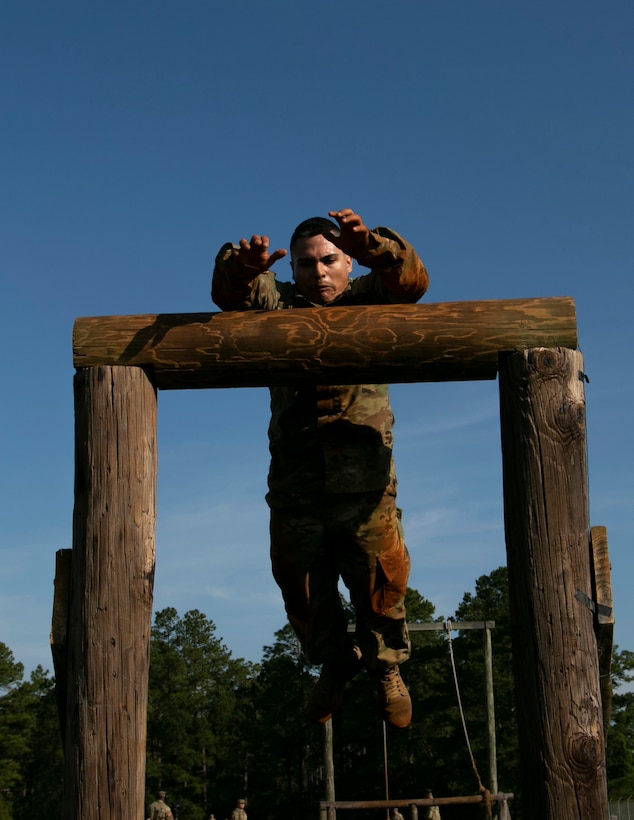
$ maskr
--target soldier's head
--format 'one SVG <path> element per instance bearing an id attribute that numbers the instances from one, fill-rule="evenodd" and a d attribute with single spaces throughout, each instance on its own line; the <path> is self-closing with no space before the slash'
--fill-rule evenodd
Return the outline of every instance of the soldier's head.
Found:
<path id="1" fill-rule="evenodd" d="M 352 258 L 339 249 L 328 237 L 339 234 L 339 226 L 334 222 L 322 217 L 314 217 L 301 222 L 294 231 L 290 241 L 291 265 L 295 282 L 299 293 L 314 304 L 323 305 L 331 303 L 346 289 L 352 268 Z"/>
<path id="2" fill-rule="evenodd" d="M 164 791 L 159 791 L 157 797 L 158 795 L 158 799 L 164 800 L 166 797 L 166 792 Z"/>

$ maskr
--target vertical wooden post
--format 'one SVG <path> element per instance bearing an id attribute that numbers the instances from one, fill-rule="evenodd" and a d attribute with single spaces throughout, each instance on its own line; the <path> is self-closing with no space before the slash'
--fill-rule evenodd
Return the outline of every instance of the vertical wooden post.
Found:
<path id="1" fill-rule="evenodd" d="M 583 360 L 579 351 L 539 348 L 505 355 L 500 360 L 500 390 L 505 522 L 509 573 L 511 622 L 525 812 L 545 820 L 601 820 L 609 816 L 599 683 L 598 656 L 591 608 L 592 584 L 589 541 Z"/>
<path id="2" fill-rule="evenodd" d="M 612 707 L 612 686 L 610 673 L 613 648 L 613 641 L 614 619 L 607 535 L 607 529 L 603 526 L 592 526 L 591 531 L 591 541 L 594 575 L 594 585 L 597 608 L 597 615 L 595 623 L 599 658 L 599 670 L 601 687 L 604 733 L 607 743 Z"/>
<path id="3" fill-rule="evenodd" d="M 60 730 L 63 746 L 64 742 L 66 723 L 67 693 L 67 675 L 68 657 L 67 650 L 69 618 L 68 619 L 72 549 L 57 550 L 56 559 L 54 597 L 50 641 L 54 667 L 56 697 Z"/>
<path id="4" fill-rule="evenodd" d="M 79 370 L 75 377 L 76 452 L 75 500 L 69 617 L 63 820 L 143 820 L 149 652 L 155 557 L 156 420 L 156 391 L 143 370 L 137 367 L 103 366 Z"/>
<path id="5" fill-rule="evenodd" d="M 484 642 L 485 683 L 486 697 L 486 709 L 488 736 L 489 780 L 489 788 L 492 794 L 496 794 L 498 790 L 497 755 L 497 748 L 495 718 L 495 708 L 491 630 L 486 621 L 483 632 Z"/>
<path id="6" fill-rule="evenodd" d="M 325 791 L 325 801 L 335 801 L 335 795 L 334 761 L 333 750 L 333 730 L 332 719 L 330 719 L 323 724 L 324 728 L 323 738 L 324 758 L 324 765 L 325 775 L 324 779 Z M 320 809 L 321 820 L 326 820 L 327 814 L 326 809 Z"/>

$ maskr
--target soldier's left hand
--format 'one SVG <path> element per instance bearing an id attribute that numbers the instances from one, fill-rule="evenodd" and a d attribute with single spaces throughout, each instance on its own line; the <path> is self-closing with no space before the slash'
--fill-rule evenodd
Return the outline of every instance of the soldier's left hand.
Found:
<path id="1" fill-rule="evenodd" d="M 335 211 L 329 211 L 329 216 L 337 222 L 340 228 L 338 236 L 333 230 L 327 237 L 330 241 L 346 254 L 354 258 L 361 256 L 366 252 L 369 246 L 369 240 L 370 230 L 364 223 L 360 215 L 348 208 Z"/>

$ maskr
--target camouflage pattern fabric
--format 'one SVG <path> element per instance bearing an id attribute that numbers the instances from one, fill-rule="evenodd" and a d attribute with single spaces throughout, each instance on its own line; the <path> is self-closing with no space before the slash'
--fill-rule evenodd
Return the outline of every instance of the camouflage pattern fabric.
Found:
<path id="1" fill-rule="evenodd" d="M 342 578 L 349 591 L 356 614 L 356 640 L 366 665 L 377 674 L 407 659 L 410 653 L 410 642 L 406 626 L 404 600 L 410 565 L 392 485 L 388 490 L 369 493 L 309 496 L 296 506 L 271 507 L 271 556 L 274 577 L 282 592 L 288 617 L 307 657 L 313 663 L 321 663 L 333 657 L 345 656 L 350 645 L 346 618 L 338 591 L 338 578 Z"/>
<path id="2" fill-rule="evenodd" d="M 409 561 L 396 506 L 396 479 L 392 457 L 393 419 L 387 384 L 341 385 L 271 388 L 270 454 L 267 501 L 271 509 L 271 553 L 274 576 L 282 591 L 288 616 L 310 662 L 321 663 L 345 651 L 349 640 L 336 582 L 340 576 L 350 591 L 357 616 L 357 637 L 366 665 L 378 673 L 408 658 L 410 645 L 405 624 L 404 598 L 409 572 Z M 371 231 L 369 251 L 356 261 L 371 271 L 350 279 L 346 290 L 328 307 L 416 302 L 424 292 L 427 280 L 426 270 L 413 248 L 395 232 L 381 226 Z M 271 270 L 248 281 L 236 270 L 232 244 L 226 244 L 217 254 L 212 283 L 212 298 L 222 310 L 272 310 L 316 307 L 297 292 L 294 282 L 278 282 Z"/>
<path id="3" fill-rule="evenodd" d="M 157 800 L 150 805 L 150 810 L 149 814 L 150 820 L 172 820 L 173 815 L 169 806 L 162 800 Z"/>
<path id="4" fill-rule="evenodd" d="M 392 461 L 393 419 L 386 383 L 342 386 L 321 385 L 297 388 L 276 387 L 271 389 L 271 420 L 269 428 L 271 463 L 268 479 L 271 503 L 288 504 L 311 493 L 358 493 L 385 489 L 395 477 Z"/>

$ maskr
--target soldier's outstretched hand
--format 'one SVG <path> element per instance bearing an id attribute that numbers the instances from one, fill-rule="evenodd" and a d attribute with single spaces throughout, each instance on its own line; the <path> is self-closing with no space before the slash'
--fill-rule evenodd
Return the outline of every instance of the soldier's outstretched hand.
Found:
<path id="1" fill-rule="evenodd" d="M 239 242 L 239 248 L 234 248 L 233 254 L 246 275 L 250 273 L 254 277 L 269 270 L 278 261 L 288 254 L 285 249 L 278 249 L 269 254 L 269 238 L 264 235 L 253 235 L 249 241 L 243 238 Z"/>
<path id="2" fill-rule="evenodd" d="M 370 230 L 364 223 L 360 215 L 348 208 L 329 212 L 329 216 L 337 222 L 340 228 L 339 234 L 331 232 L 327 237 L 330 241 L 346 254 L 354 258 L 361 256 L 367 251 L 369 244 L 369 238 Z"/>

